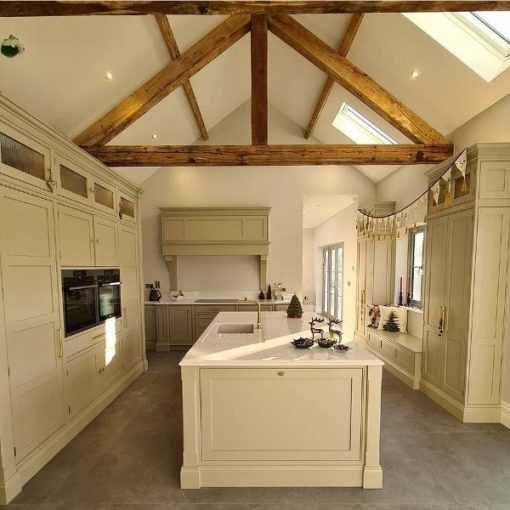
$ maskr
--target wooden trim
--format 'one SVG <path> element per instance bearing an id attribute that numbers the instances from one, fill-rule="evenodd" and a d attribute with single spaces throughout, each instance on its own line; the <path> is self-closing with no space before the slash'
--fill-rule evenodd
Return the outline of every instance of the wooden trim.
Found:
<path id="1" fill-rule="evenodd" d="M 309 13 L 352 13 L 356 12 L 371 13 L 432 12 L 450 12 L 488 10 L 510 10 L 510 2 L 486 0 L 479 1 L 465 0 L 427 1 L 414 0 L 392 1 L 368 0 L 355 1 L 341 0 L 306 0 L 302 1 L 290 0 L 243 0 L 229 0 L 207 1 L 202 0 L 140 1 L 33 1 L 6 0 L 0 3 L 0 17 L 47 16 L 125 15 L 171 15 L 200 14 L 211 15 L 272 13 L 276 12 L 292 14 Z"/>
<path id="2" fill-rule="evenodd" d="M 267 79 L 267 67 L 268 45 L 267 33 L 268 25 L 267 15 L 262 14 L 251 16 L 251 82 L 252 86 L 251 105 L 251 116 L 252 144 L 264 145 L 268 143 L 268 102 Z"/>
<path id="3" fill-rule="evenodd" d="M 73 140 L 79 145 L 84 146 L 102 145 L 107 143 L 153 107 L 206 65 L 231 46 L 248 32 L 250 28 L 250 16 L 231 16 L 224 21 L 176 59 L 169 64 L 153 77 Z"/>
<path id="4" fill-rule="evenodd" d="M 174 35 L 166 15 L 157 15 L 155 18 L 162 36 L 172 60 L 178 59 L 181 55 Z M 208 134 L 196 97 L 189 78 L 183 82 L 183 89 L 192 112 L 202 137 L 204 140 L 208 140 Z"/>
<path id="5" fill-rule="evenodd" d="M 250 166 L 323 165 L 394 165 L 427 164 L 441 162 L 453 154 L 453 145 L 360 145 L 356 144 L 344 145 L 304 145 L 208 145 L 186 146 L 107 146 L 86 148 L 90 154 L 108 166 L 121 167 L 165 166 Z"/>
<path id="6" fill-rule="evenodd" d="M 343 57 L 346 57 L 357 33 L 364 15 L 363 13 L 354 13 L 352 16 L 348 26 L 339 46 L 338 50 L 338 54 Z M 317 102 L 313 113 L 305 133 L 305 138 L 308 139 L 311 135 L 315 127 L 319 117 L 334 85 L 334 80 L 330 77 L 328 77 L 324 85 Z"/>
<path id="7" fill-rule="evenodd" d="M 269 30 L 326 73 L 334 80 L 366 104 L 415 143 L 432 144 L 448 144 L 447 139 L 428 124 L 416 114 L 357 67 L 346 59 L 338 54 L 320 39 L 290 16 L 281 14 L 269 16 Z"/>

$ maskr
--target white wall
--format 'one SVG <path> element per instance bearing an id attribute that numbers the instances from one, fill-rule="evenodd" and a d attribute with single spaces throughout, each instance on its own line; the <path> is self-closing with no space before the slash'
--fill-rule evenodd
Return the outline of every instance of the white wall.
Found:
<path id="1" fill-rule="evenodd" d="M 315 304 L 315 229 L 309 228 L 305 228 L 303 231 L 303 302 L 309 304 Z"/>
<path id="2" fill-rule="evenodd" d="M 321 307 L 322 285 L 322 247 L 333 244 L 343 243 L 344 251 L 343 322 L 343 328 L 346 333 L 352 334 L 355 328 L 356 308 L 356 271 L 357 249 L 356 214 L 358 204 L 354 203 L 316 227 L 314 236 L 315 252 L 316 308 L 319 312 Z"/>
<path id="3" fill-rule="evenodd" d="M 312 166 L 308 167 L 217 167 L 161 168 L 142 184 L 144 191 L 141 208 L 143 225 L 144 277 L 146 282 L 161 280 L 162 292 L 169 292 L 168 272 L 160 251 L 160 236 L 159 207 L 242 206 L 268 206 L 272 208 L 269 221 L 270 252 L 268 260 L 268 282 L 283 282 L 290 292 L 296 292 L 302 297 L 303 275 L 303 243 L 302 202 L 304 194 L 357 194 L 361 204 L 375 200 L 375 185 L 357 170 L 346 166 Z M 250 143 L 250 104 L 246 103 L 210 131 L 209 144 L 229 144 Z M 303 143 L 302 129 L 278 111 L 270 107 L 269 134 L 270 143 Z M 198 261 L 193 270 L 203 279 L 212 271 Z M 226 275 L 222 283 L 232 289 L 236 284 L 231 275 Z"/>

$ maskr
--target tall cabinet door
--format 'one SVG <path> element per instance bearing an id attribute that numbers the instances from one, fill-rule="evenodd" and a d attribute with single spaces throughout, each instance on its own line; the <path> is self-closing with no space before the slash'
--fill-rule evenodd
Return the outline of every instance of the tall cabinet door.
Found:
<path id="1" fill-rule="evenodd" d="M 444 304 L 445 308 L 445 332 L 443 338 L 444 359 L 442 389 L 461 402 L 464 397 L 467 345 L 468 338 L 472 248 L 473 244 L 474 222 L 474 210 L 468 210 L 449 215 L 448 220 L 448 259 L 445 265 L 448 269 L 447 274 L 447 299 Z"/>
<path id="2" fill-rule="evenodd" d="M 441 385 L 443 370 L 443 338 L 439 330 L 439 316 L 441 307 L 446 306 L 447 290 L 447 277 L 448 269 L 447 265 L 448 243 L 448 217 L 431 219 L 427 224 L 426 231 L 426 278 L 424 324 L 423 353 L 423 377 L 428 381 L 437 386 Z"/>
<path id="3" fill-rule="evenodd" d="M 140 301 L 139 273 L 138 264 L 138 240 L 136 231 L 124 225 L 120 224 L 118 233 L 119 239 L 119 258 L 121 277 L 121 294 L 123 321 L 123 357 L 125 370 L 129 370 L 133 366 L 142 358 L 142 340 L 140 314 L 143 313 Z"/>
<path id="4" fill-rule="evenodd" d="M 117 228 L 117 222 L 109 219 L 98 216 L 94 216 L 95 248 L 95 264 L 98 266 L 118 266 L 119 262 L 118 235 Z"/>
<path id="5" fill-rule="evenodd" d="M 58 299 L 59 292 L 56 267 L 53 205 L 49 201 L 16 191 L 4 189 L 0 197 L 0 241 L 1 265 L 5 303 L 5 319 L 15 444 L 17 462 L 21 460 L 64 424 L 64 406 L 61 333 L 59 324 Z"/>

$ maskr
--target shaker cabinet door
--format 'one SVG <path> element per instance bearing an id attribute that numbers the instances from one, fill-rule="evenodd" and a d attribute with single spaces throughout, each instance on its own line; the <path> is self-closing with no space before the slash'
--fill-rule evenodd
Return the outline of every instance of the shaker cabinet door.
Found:
<path id="1" fill-rule="evenodd" d="M 62 266 L 67 267 L 86 267 L 93 266 L 95 262 L 94 257 L 94 220 L 91 214 L 80 211 L 64 206 L 58 206 L 58 221 L 59 239 L 60 261 Z"/>
<path id="2" fill-rule="evenodd" d="M 95 245 L 95 260 L 96 266 L 118 266 L 119 257 L 118 250 L 118 243 L 117 222 L 112 220 L 97 216 L 95 216 L 94 219 Z"/>

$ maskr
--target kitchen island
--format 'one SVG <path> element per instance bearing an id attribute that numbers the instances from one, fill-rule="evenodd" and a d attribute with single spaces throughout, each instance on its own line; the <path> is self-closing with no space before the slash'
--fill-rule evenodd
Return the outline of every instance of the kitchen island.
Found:
<path id="1" fill-rule="evenodd" d="M 285 312 L 269 312 L 261 314 L 262 329 L 257 329 L 257 312 L 221 312 L 214 320 L 180 362 L 183 390 L 184 453 L 181 480 L 181 488 L 252 486 L 324 486 L 382 488 L 382 471 L 379 460 L 380 416 L 382 362 L 356 342 L 349 342 L 350 350 L 343 352 L 315 347 L 303 350 L 294 348 L 289 342 L 296 337 L 309 335 L 310 312 L 301 319 L 287 319 Z"/>

